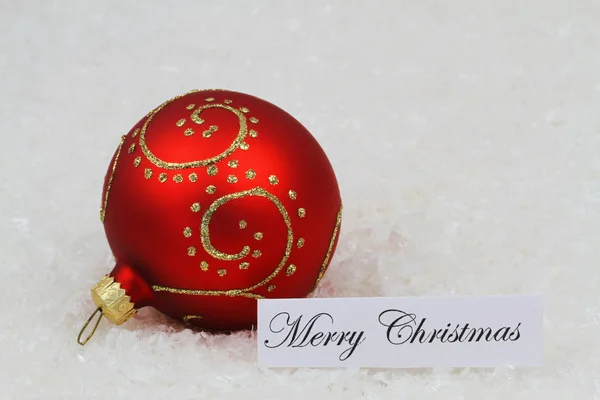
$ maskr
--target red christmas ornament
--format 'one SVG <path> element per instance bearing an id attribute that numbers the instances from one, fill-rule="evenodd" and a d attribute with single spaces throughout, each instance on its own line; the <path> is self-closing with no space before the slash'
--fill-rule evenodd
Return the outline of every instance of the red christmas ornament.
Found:
<path id="1" fill-rule="evenodd" d="M 323 150 L 310 133 L 294 118 L 273 104 L 246 94 L 220 90 L 193 91 L 171 99 L 154 109 L 123 136 L 106 175 L 102 197 L 101 216 L 108 241 L 116 260 L 116 267 L 91 290 L 98 311 L 113 323 L 120 324 L 131 318 L 140 307 L 151 306 L 178 320 L 207 329 L 234 330 L 252 327 L 256 322 L 256 300 L 260 298 L 303 298 L 314 289 L 326 270 L 337 243 L 341 219 L 341 199 L 334 172 Z"/>

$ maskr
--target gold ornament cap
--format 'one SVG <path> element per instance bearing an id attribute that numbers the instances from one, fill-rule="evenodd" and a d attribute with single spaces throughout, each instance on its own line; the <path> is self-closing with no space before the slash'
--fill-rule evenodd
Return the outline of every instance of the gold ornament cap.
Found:
<path id="1" fill-rule="evenodd" d="M 130 319 L 138 311 L 134 308 L 134 304 L 131 300 L 131 297 L 127 295 L 125 290 L 120 287 L 120 283 L 115 281 L 113 277 L 107 275 L 91 288 L 91 296 L 97 308 L 88 319 L 81 330 L 77 339 L 80 345 L 85 345 L 91 338 L 95 332 L 103 316 L 113 324 L 120 325 Z M 100 313 L 93 327 L 91 332 L 85 339 L 81 339 L 84 332 L 91 321 L 97 313 Z"/>
<path id="2" fill-rule="evenodd" d="M 103 316 L 109 320 L 112 324 L 120 325 L 127 321 L 137 312 L 131 299 L 121 287 L 119 282 L 115 282 L 114 278 L 107 275 L 96 284 L 91 290 L 92 299 L 98 308 L 101 308 Z"/>

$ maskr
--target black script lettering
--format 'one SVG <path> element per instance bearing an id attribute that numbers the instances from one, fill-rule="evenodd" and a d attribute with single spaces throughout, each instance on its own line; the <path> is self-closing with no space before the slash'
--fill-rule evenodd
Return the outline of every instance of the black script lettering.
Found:
<path id="1" fill-rule="evenodd" d="M 386 327 L 386 337 L 389 343 L 396 345 L 420 343 L 420 344 L 443 343 L 494 341 L 498 342 L 515 341 L 520 338 L 519 328 L 521 324 L 520 322 L 514 329 L 510 326 L 492 327 L 488 326 L 478 327 L 471 327 L 469 323 L 463 324 L 459 324 L 447 323 L 445 327 L 427 327 L 427 318 L 418 318 L 416 314 L 401 310 L 395 309 L 387 309 L 379 314 L 379 323 Z"/>
<path id="2" fill-rule="evenodd" d="M 270 348 L 278 348 L 289 340 L 288 347 L 304 347 L 309 344 L 308 341 L 309 336 L 314 325 L 322 316 L 327 316 L 333 324 L 333 319 L 331 315 L 326 313 L 320 313 L 312 317 L 304 327 L 299 331 L 303 316 L 301 315 L 295 320 L 290 323 L 291 317 L 289 313 L 285 312 L 281 312 L 273 317 L 270 323 L 269 327 L 272 333 L 280 333 L 288 327 L 290 328 L 285 338 L 278 345 L 268 345 L 269 341 L 265 340 L 264 345 Z M 303 334 L 303 338 L 297 345 L 296 343 Z M 281 328 L 276 328 L 281 324 Z M 285 321 L 281 321 L 285 318 Z"/>
<path id="3" fill-rule="evenodd" d="M 461 333 L 460 333 L 458 341 L 461 342 L 465 341 L 464 340 L 464 336 L 466 332 L 466 331 L 469 327 L 469 326 L 468 322 L 462 329 Z"/>
<path id="4" fill-rule="evenodd" d="M 339 356 L 339 361 L 345 361 L 355 352 L 358 346 L 366 340 L 365 331 L 333 332 L 329 332 L 325 333 L 316 327 L 317 324 L 323 325 L 323 323 L 330 324 L 334 323 L 333 317 L 327 313 L 320 313 L 313 316 L 303 325 L 303 314 L 294 320 L 288 312 L 281 312 L 273 317 L 269 325 L 270 331 L 275 334 L 283 334 L 284 338 L 275 344 L 270 344 L 268 339 L 264 341 L 264 345 L 269 348 L 276 348 L 282 346 L 297 348 L 309 346 L 315 347 L 320 346 L 326 346 L 329 344 L 341 346 L 346 342 L 349 346 Z"/>
<path id="5" fill-rule="evenodd" d="M 508 327 L 501 327 L 503 328 L 498 329 L 494 335 L 493 337 L 495 341 L 507 341 L 508 339 L 508 335 L 510 331 L 510 328 Z"/>
<path id="6" fill-rule="evenodd" d="M 477 334 L 478 333 L 480 334 L 479 335 L 476 340 L 474 341 L 479 342 L 484 335 L 485 333 L 486 337 L 485 340 L 489 342 L 492 335 L 492 329 L 488 327 L 489 328 L 472 328 L 470 332 L 470 336 L 468 339 L 469 342 L 473 341 L 473 340 Z"/>
<path id="7" fill-rule="evenodd" d="M 417 339 L 417 335 L 421 334 L 419 340 L 418 338 L 419 343 L 422 343 L 426 341 L 428 336 L 427 336 L 425 330 L 424 332 L 423 326 L 426 322 L 426 318 L 422 318 L 420 322 L 411 338 L 411 343 L 413 343 Z"/>
<path id="8" fill-rule="evenodd" d="M 515 329 L 509 336 L 509 340 L 511 341 L 515 341 L 519 339 L 520 337 L 519 326 L 520 328 L 521 323 L 519 323 Z"/>
<path id="9" fill-rule="evenodd" d="M 365 337 L 363 339 L 364 331 L 359 332 L 361 333 L 355 332 L 346 332 L 344 335 L 344 340 L 347 339 L 348 343 L 351 347 L 347 349 L 340 354 L 339 360 L 344 361 L 348 359 L 352 355 L 356 349 L 358 345 L 365 341 Z M 356 341 L 354 339 L 356 335 Z"/>
<path id="10" fill-rule="evenodd" d="M 325 336 L 323 332 L 318 332 L 311 338 L 310 343 L 313 346 L 318 346 L 323 340 L 322 338 Z"/>
<path id="11" fill-rule="evenodd" d="M 308 345 L 314 336 L 315 335 L 311 336 L 312 331 L 316 323 L 321 317 L 326 316 L 330 319 L 332 324 L 334 322 L 333 318 L 330 314 L 326 313 L 319 313 L 311 318 L 303 329 L 302 328 L 301 334 L 305 332 L 302 339 L 298 344 L 297 342 L 300 336 L 294 339 L 290 342 L 291 347 L 304 347 Z"/>
<path id="12" fill-rule="evenodd" d="M 388 309 L 379 314 L 378 320 L 382 325 L 387 327 L 386 335 L 388 340 L 391 344 L 398 345 L 405 343 L 410 339 L 413 334 L 413 325 L 415 325 L 416 315 L 407 313 L 403 311 L 394 309 Z M 400 340 L 395 340 L 394 337 L 395 337 Z"/>
<path id="13" fill-rule="evenodd" d="M 430 343 L 432 343 L 435 339 L 439 339 L 443 344 L 443 342 L 442 338 L 444 337 L 444 332 L 446 331 L 447 334 L 447 329 L 445 330 L 440 329 L 436 330 L 434 329 L 432 334 L 432 338 L 430 339 Z"/>
<path id="14" fill-rule="evenodd" d="M 436 329 L 432 329 L 430 333 L 427 336 L 427 340 L 430 344 L 431 343 L 436 339 L 437 330 Z"/>
<path id="15" fill-rule="evenodd" d="M 265 346 L 271 348 L 276 348 L 282 345 L 291 337 L 290 341 L 292 342 L 296 340 L 297 335 L 300 322 L 302 318 L 302 315 L 300 316 L 294 321 L 290 324 L 291 315 L 286 312 L 281 312 L 273 317 L 269 324 L 269 328 L 272 333 L 280 333 L 286 329 L 286 327 L 291 327 L 288 332 L 285 338 L 278 344 L 274 345 L 270 345 L 268 339 L 264 341 Z M 278 330 L 277 328 L 280 324 L 281 326 Z"/>
<path id="16" fill-rule="evenodd" d="M 459 340 L 459 336 L 458 331 L 460 327 L 460 326 L 458 323 L 455 328 L 449 336 L 448 339 L 448 343 L 453 343 Z"/>
<path id="17" fill-rule="evenodd" d="M 448 322 L 446 330 L 445 328 L 441 336 L 440 340 L 443 344 L 444 343 L 447 341 L 446 335 L 448 335 L 449 331 L 449 329 L 451 326 L 450 322 L 449 324 Z"/>
<path id="18" fill-rule="evenodd" d="M 338 333 L 339 332 L 329 332 L 328 331 L 327 336 L 323 345 L 326 346 L 330 341 L 335 342 L 336 339 L 335 338 Z"/>

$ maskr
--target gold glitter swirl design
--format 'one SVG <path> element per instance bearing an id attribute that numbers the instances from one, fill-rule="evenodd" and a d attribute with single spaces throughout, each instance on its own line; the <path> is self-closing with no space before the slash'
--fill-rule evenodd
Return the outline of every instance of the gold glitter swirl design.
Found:
<path id="1" fill-rule="evenodd" d="M 202 295 L 221 296 L 240 297 L 244 297 L 256 299 L 261 299 L 265 297 L 257 294 L 250 293 L 237 289 L 224 291 L 214 290 L 205 290 L 183 289 L 168 287 L 157 285 L 152 286 L 153 291 L 158 292 L 168 292 L 173 294 L 192 295 Z"/>
<path id="2" fill-rule="evenodd" d="M 162 104 L 150 113 L 140 132 L 139 144 L 142 151 L 149 161 L 159 167 L 170 170 L 201 167 L 215 163 L 229 156 L 237 149 L 241 146 L 248 132 L 247 121 L 244 113 L 239 110 L 225 104 L 217 103 L 211 103 L 200 106 L 194 110 L 191 116 L 191 120 L 197 124 L 201 124 L 205 121 L 199 116 L 203 111 L 210 108 L 221 108 L 231 112 L 238 117 L 239 126 L 239 130 L 237 135 L 230 146 L 223 152 L 212 157 L 200 160 L 185 162 L 170 162 L 159 159 L 149 148 L 146 142 L 146 134 L 148 126 L 156 115 L 167 105 L 179 97 L 175 97 Z M 177 126 L 183 126 L 179 124 L 183 119 L 177 122 Z"/>
<path id="3" fill-rule="evenodd" d="M 115 172 L 118 161 L 124 142 L 126 138 L 126 134 L 121 137 L 121 140 L 116 152 L 115 158 L 111 170 L 110 175 L 105 194 L 103 204 L 100 211 L 100 216 L 101 222 L 104 222 L 108 200 L 109 195 L 111 188 Z"/>
<path id="4" fill-rule="evenodd" d="M 210 237 L 210 226 L 211 220 L 214 214 L 220 207 L 229 202 L 250 196 L 262 197 L 270 201 L 275 205 L 282 217 L 287 229 L 287 239 L 284 254 L 276 268 L 265 278 L 259 282 L 246 288 L 237 288 L 226 290 L 211 290 L 185 289 L 175 288 L 157 285 L 153 285 L 152 289 L 157 292 L 167 292 L 176 294 L 195 295 L 238 296 L 258 299 L 264 297 L 259 295 L 249 292 L 266 284 L 274 278 L 284 267 L 289 259 L 294 242 L 294 239 L 290 216 L 281 202 L 275 195 L 260 187 L 256 187 L 249 190 L 234 193 L 223 196 L 214 201 L 208 208 L 204 214 L 201 223 L 201 242 L 204 249 L 208 254 L 215 258 L 220 260 L 231 261 L 239 260 L 250 254 L 250 246 L 244 246 L 241 251 L 235 254 L 230 254 L 222 252 L 217 249 L 212 245 Z M 250 263 L 243 262 L 239 264 L 239 269 L 247 269 Z M 260 251 L 252 255 L 260 256 Z"/>
<path id="5" fill-rule="evenodd" d="M 321 266 L 320 272 L 314 285 L 312 291 L 314 291 L 322 278 L 327 268 L 329 262 L 332 255 L 333 249 L 339 229 L 341 224 L 342 212 L 342 206 L 337 214 L 336 223 L 332 235 L 328 249 L 324 260 Z"/>
<path id="6" fill-rule="evenodd" d="M 203 319 L 203 317 L 199 315 L 186 315 L 183 317 L 183 321 L 186 323 L 189 323 L 190 320 L 199 319 Z"/>
<path id="7" fill-rule="evenodd" d="M 221 252 L 212 245 L 210 237 L 210 222 L 215 212 L 222 206 L 230 201 L 250 196 L 257 196 L 266 198 L 275 204 L 281 214 L 288 229 L 286 251 L 282 262 L 268 278 L 265 282 L 273 278 L 279 271 L 289 256 L 292 248 L 293 240 L 293 235 L 290 218 L 285 208 L 278 198 L 263 188 L 257 187 L 246 191 L 238 192 L 223 196 L 213 202 L 203 216 L 201 224 L 201 236 L 202 244 L 206 252 L 216 259 L 230 261 L 242 259 L 248 255 L 251 251 L 250 246 L 244 246 L 241 251 L 235 254 L 229 254 Z M 255 251 L 252 256 L 259 257 L 261 253 L 259 251 Z M 250 290 L 262 285 L 258 284 L 245 290 Z M 240 222 L 240 229 L 243 225 Z"/>

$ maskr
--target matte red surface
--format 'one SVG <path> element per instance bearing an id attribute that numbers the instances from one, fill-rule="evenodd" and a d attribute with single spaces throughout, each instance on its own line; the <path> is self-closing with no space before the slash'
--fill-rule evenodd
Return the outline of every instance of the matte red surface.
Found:
<path id="1" fill-rule="evenodd" d="M 242 289 L 263 281 L 276 267 L 284 255 L 287 231 L 283 218 L 274 203 L 263 197 L 247 197 L 227 202 L 216 211 L 210 224 L 210 237 L 215 248 L 224 253 L 239 253 L 245 245 L 263 253 L 257 259 L 250 254 L 243 259 L 232 261 L 216 259 L 206 252 L 200 237 L 201 218 L 213 202 L 225 195 L 258 187 L 264 188 L 279 199 L 289 214 L 294 237 L 291 254 L 282 270 L 269 282 L 250 292 L 265 297 L 283 298 L 304 297 L 313 289 L 330 244 L 341 201 L 335 174 L 321 147 L 309 132 L 294 118 L 273 104 L 242 93 L 215 90 L 190 93 L 167 104 L 148 125 L 146 135 L 148 148 L 161 160 L 179 163 L 209 158 L 221 153 L 231 145 L 240 130 L 236 114 L 221 108 L 211 108 L 201 112 L 204 123 L 196 124 L 190 117 L 195 108 L 207 104 L 206 98 L 214 98 L 214 104 L 231 100 L 230 107 L 247 107 L 245 118 L 256 117 L 259 123 L 248 122 L 248 128 L 258 131 L 257 138 L 245 137 L 250 149 L 239 148 L 226 158 L 216 163 L 218 174 L 209 177 L 206 167 L 170 170 L 155 165 L 141 152 L 139 132 L 134 138 L 134 131 L 143 127 L 147 117 L 142 118 L 127 135 L 116 165 L 106 207 L 104 225 L 108 241 L 118 263 L 111 275 L 119 281 L 138 307 L 151 306 L 180 321 L 187 315 L 201 316 L 188 321 L 207 329 L 239 329 L 251 327 L 256 321 L 256 299 L 243 297 L 180 294 L 153 291 L 152 286 L 157 285 L 183 289 L 217 290 Z M 219 126 L 217 132 L 207 139 L 201 133 L 211 125 Z M 104 180 L 103 202 L 113 166 L 114 156 Z M 291 264 L 297 265 L 294 275 L 286 276 L 286 267 Z M 201 206 L 200 212 L 193 212 L 189 207 L 197 201 Z M 246 179 L 248 169 L 256 171 L 256 179 Z M 271 175 L 277 176 L 279 183 L 273 186 L 267 178 Z M 217 187 L 214 195 L 206 192 L 208 184 Z M 297 211 L 301 207 L 306 209 L 306 218 L 300 218 Z M 301 249 L 296 246 L 298 238 L 305 238 L 305 244 Z M 186 227 L 191 227 L 192 235 L 188 239 L 183 233 Z M 210 264 L 207 272 L 200 268 L 201 260 Z M 162 184 L 158 178 L 163 171 L 169 178 Z M 229 174 L 238 178 L 237 184 L 227 182 Z M 227 166 L 230 160 L 238 160 L 238 168 Z M 298 193 L 295 201 L 287 194 L 291 189 Z M 254 232 L 263 232 L 262 240 L 253 239 Z M 250 262 L 246 271 L 239 268 L 240 262 Z M 187 255 L 190 245 L 196 248 L 195 256 Z M 198 181 L 191 182 L 188 175 L 194 171 Z M 183 182 L 174 182 L 175 174 L 182 174 Z M 239 227 L 240 219 L 248 222 L 245 230 Z M 183 135 L 188 127 L 196 132 L 190 136 Z M 152 176 L 146 179 L 144 170 L 152 169 Z M 139 166 L 134 165 L 135 157 L 142 157 Z M 181 119 L 186 119 L 182 127 L 175 125 Z M 226 270 L 224 277 L 217 274 L 220 269 Z"/>

